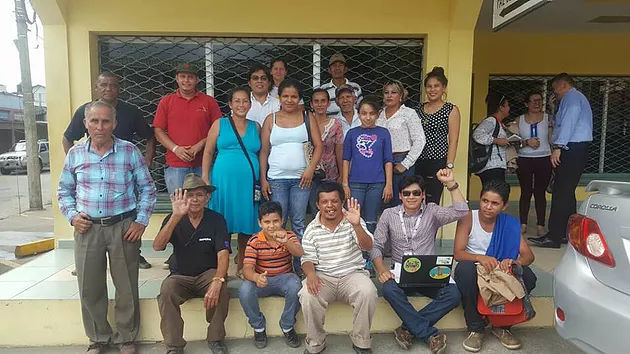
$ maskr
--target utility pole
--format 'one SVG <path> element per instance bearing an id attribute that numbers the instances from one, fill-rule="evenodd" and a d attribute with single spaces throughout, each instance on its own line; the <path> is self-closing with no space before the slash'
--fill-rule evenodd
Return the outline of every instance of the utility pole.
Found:
<path id="1" fill-rule="evenodd" d="M 25 0 L 15 0 L 15 12 L 18 38 L 16 43 L 19 51 L 24 107 L 24 124 L 27 158 L 27 172 L 28 184 L 29 204 L 30 210 L 42 210 L 43 208 L 40 174 L 40 169 L 38 139 L 35 114 L 34 101 L 32 88 L 28 40 L 27 34 L 28 30 L 27 23 L 28 20 L 26 12 Z"/>

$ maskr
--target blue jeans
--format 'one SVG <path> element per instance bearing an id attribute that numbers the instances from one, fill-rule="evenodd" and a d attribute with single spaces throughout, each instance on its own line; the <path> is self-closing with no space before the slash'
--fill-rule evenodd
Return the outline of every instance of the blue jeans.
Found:
<path id="1" fill-rule="evenodd" d="M 372 234 L 375 231 L 377 223 L 378 215 L 381 209 L 383 189 L 386 183 L 350 183 L 349 186 L 353 198 L 356 198 L 361 208 L 361 216 L 366 223 L 368 229 Z"/>
<path id="2" fill-rule="evenodd" d="M 202 175 L 202 170 L 201 166 L 195 167 L 184 167 L 186 168 L 178 167 L 173 167 L 167 166 L 164 170 L 164 177 L 167 190 L 169 194 L 173 194 L 176 189 L 183 187 L 184 180 L 186 175 L 190 173 L 194 173 L 200 176 Z"/>
<path id="3" fill-rule="evenodd" d="M 410 176 L 414 174 L 414 166 L 411 166 L 411 168 L 401 174 L 394 172 L 393 175 L 393 197 L 391 202 L 386 206 L 387 208 L 397 206 L 401 204 L 402 202 L 399 197 L 399 184 L 406 176 Z M 394 157 L 394 165 L 403 161 L 406 156 L 400 156 L 398 157 Z"/>
<path id="4" fill-rule="evenodd" d="M 457 286 L 453 283 L 441 288 L 416 288 L 409 290 L 405 290 L 399 287 L 395 280 L 390 280 L 382 285 L 383 296 L 403 322 L 402 327 L 410 331 L 416 337 L 427 343 L 430 337 L 435 335 L 439 332 L 434 326 L 439 320 L 460 304 L 461 298 Z M 413 295 L 415 292 L 433 299 L 430 303 L 417 312 L 408 299 L 408 295 Z"/>
<path id="5" fill-rule="evenodd" d="M 263 288 L 258 288 L 255 283 L 245 280 L 239 290 L 239 300 L 251 326 L 255 329 L 266 329 L 266 321 L 264 316 L 260 311 L 258 298 L 266 297 L 275 295 L 285 297 L 285 305 L 283 313 L 280 320 L 280 326 L 283 330 L 288 331 L 294 327 L 296 320 L 296 316 L 300 306 L 298 294 L 302 286 L 300 278 L 293 273 L 287 273 L 268 278 L 268 285 Z"/>
<path id="6" fill-rule="evenodd" d="M 291 218 L 291 230 L 296 233 L 297 237 L 301 242 L 305 227 L 305 216 L 310 196 L 310 188 L 304 189 L 300 188 L 300 179 L 269 179 L 269 183 L 271 190 L 271 200 L 281 203 L 283 214 L 283 227 L 286 227 L 287 219 Z M 302 274 L 301 265 L 299 257 L 294 257 L 294 268 L 297 274 Z"/>

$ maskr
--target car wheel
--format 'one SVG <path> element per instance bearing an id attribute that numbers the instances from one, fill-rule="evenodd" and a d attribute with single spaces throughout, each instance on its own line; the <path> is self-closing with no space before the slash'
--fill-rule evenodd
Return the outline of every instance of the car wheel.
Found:
<path id="1" fill-rule="evenodd" d="M 40 175 L 43 169 L 43 163 L 41 159 L 39 161 L 39 169 Z"/>
<path id="2" fill-rule="evenodd" d="M 0 173 L 3 175 L 9 175 L 10 173 L 10 171 L 4 168 L 0 168 Z"/>

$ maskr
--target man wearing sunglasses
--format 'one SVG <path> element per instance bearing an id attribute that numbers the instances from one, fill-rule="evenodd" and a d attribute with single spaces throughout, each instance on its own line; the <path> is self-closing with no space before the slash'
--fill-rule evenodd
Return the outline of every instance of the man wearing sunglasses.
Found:
<path id="1" fill-rule="evenodd" d="M 425 202 L 425 183 L 421 176 L 406 176 L 399 185 L 399 196 L 403 204 L 384 210 L 374 234 L 374 244 L 370 254 L 382 286 L 383 297 L 387 300 L 404 323 L 394 331 L 395 338 L 400 347 L 406 350 L 410 349 L 414 337 L 428 344 L 431 353 L 441 353 L 446 346 L 446 335 L 438 331 L 434 326 L 439 320 L 460 304 L 460 294 L 455 284 L 451 283 L 441 288 L 416 288 L 403 290 L 396 282 L 394 274 L 383 263 L 383 254 L 385 243 L 390 240 L 392 252 L 392 264 L 401 262 L 404 255 L 435 255 L 435 241 L 437 229 L 465 217 L 469 210 L 467 203 L 450 169 L 440 169 L 437 174 L 437 178 L 451 194 L 453 205 L 449 207 L 443 207 L 437 204 Z M 416 293 L 433 298 L 432 302 L 417 312 L 408 299 L 408 295 Z"/>

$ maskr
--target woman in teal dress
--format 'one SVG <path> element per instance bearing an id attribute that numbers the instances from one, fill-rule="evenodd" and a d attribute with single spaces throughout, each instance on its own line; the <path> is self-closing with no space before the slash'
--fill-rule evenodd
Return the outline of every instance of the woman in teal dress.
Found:
<path id="1" fill-rule="evenodd" d="M 237 275 L 242 274 L 242 264 L 245 248 L 249 237 L 260 230 L 258 223 L 258 203 L 254 201 L 254 182 L 259 180 L 259 164 L 257 156 L 261 146 L 260 137 L 260 127 L 256 122 L 245 119 L 251 105 L 250 94 L 247 88 L 236 88 L 229 94 L 229 104 L 232 120 L 248 153 L 251 166 L 239 143 L 229 118 L 225 117 L 220 119 L 212 125 L 208 135 L 204 151 L 202 168 L 204 181 L 216 187 L 209 204 L 209 208 L 219 213 L 226 219 L 229 233 L 238 233 Z M 213 162 L 215 151 L 219 152 Z M 255 180 L 251 170 L 253 165 Z"/>

